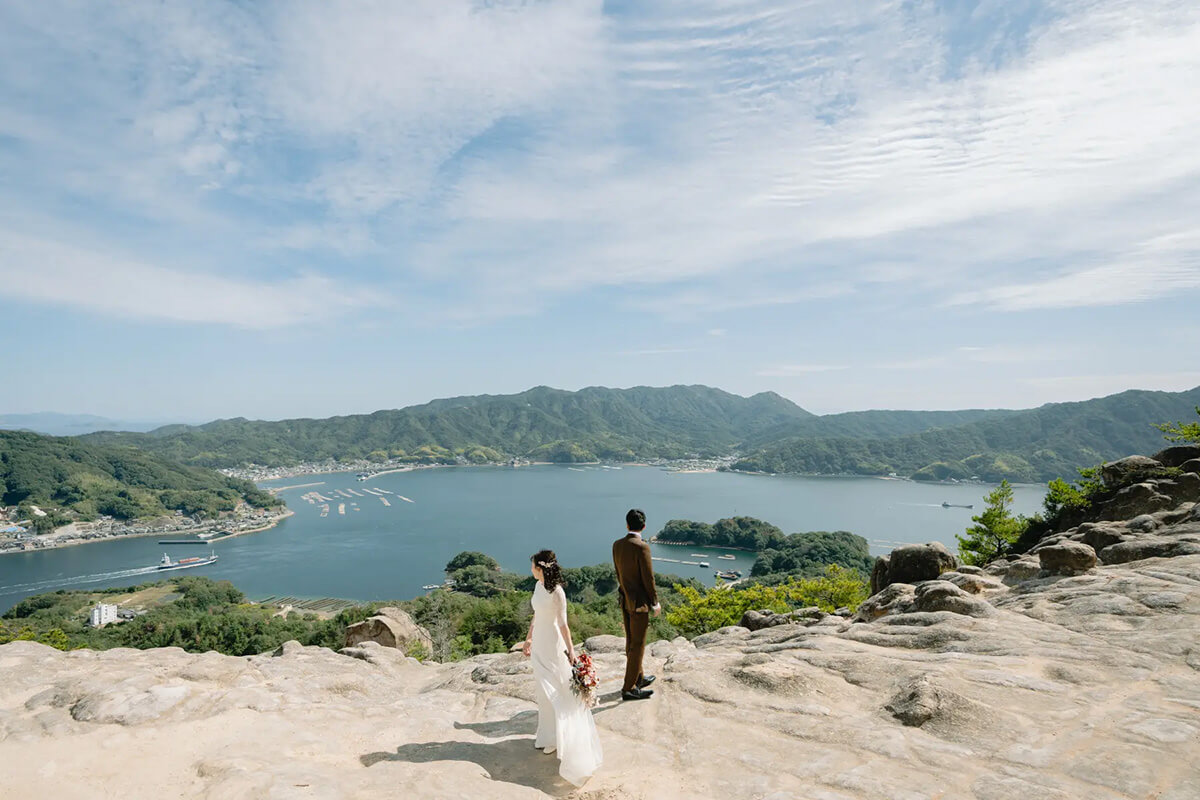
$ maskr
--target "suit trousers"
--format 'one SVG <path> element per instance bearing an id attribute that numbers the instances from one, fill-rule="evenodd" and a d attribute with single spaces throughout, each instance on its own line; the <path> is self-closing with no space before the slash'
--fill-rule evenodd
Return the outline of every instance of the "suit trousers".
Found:
<path id="1" fill-rule="evenodd" d="M 646 612 L 631 612 L 622 604 L 623 621 L 626 634 L 626 669 L 623 687 L 623 691 L 631 691 L 643 677 L 642 665 L 650 614 Z"/>

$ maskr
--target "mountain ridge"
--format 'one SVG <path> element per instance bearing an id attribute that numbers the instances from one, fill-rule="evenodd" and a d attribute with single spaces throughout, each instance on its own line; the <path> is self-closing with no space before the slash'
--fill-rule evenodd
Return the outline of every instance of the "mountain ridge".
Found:
<path id="1" fill-rule="evenodd" d="M 1162 439 L 1153 424 L 1187 416 L 1200 401 L 1200 388 L 1176 393 L 1131 390 L 1102 398 L 1044 405 L 1030 409 L 974 409 L 939 411 L 874 410 L 817 416 L 773 391 L 745 397 L 702 385 L 618 389 L 591 387 L 572 392 L 541 385 L 513 395 L 476 395 L 436 399 L 420 405 L 344 416 L 263 421 L 239 417 L 192 426 L 171 425 L 146 433 L 96 433 L 82 439 L 139 446 L 182 463 L 213 467 L 280 466 L 331 459 L 408 460 L 425 463 L 490 463 L 514 456 L 548 461 L 631 460 L 743 454 L 737 469 L 759 472 L 883 475 L 891 473 L 927 479 L 1043 480 L 1074 476 L 1076 469 L 1133 452 L 1152 450 Z"/>

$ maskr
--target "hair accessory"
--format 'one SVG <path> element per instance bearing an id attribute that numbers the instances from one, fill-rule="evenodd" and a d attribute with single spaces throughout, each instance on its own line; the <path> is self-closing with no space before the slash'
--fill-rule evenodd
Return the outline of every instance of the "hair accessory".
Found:
<path id="1" fill-rule="evenodd" d="M 544 568 L 548 568 L 556 562 L 545 562 L 539 561 L 536 562 L 538 566 Z"/>

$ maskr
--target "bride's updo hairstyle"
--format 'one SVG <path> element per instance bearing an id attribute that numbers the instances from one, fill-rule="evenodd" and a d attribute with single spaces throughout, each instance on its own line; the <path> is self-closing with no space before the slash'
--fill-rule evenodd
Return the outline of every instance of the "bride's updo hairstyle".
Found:
<path id="1" fill-rule="evenodd" d="M 547 591 L 553 592 L 556 587 L 565 584 L 562 576 L 562 572 L 554 552 L 550 550 L 542 550 L 531 556 L 531 561 L 543 571 L 543 585 Z"/>

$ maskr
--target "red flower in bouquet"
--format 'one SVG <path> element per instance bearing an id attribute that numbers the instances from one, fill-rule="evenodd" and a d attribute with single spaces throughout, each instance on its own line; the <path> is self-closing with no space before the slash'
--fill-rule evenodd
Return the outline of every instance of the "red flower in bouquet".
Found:
<path id="1" fill-rule="evenodd" d="M 588 709 L 596 706 L 598 702 L 596 692 L 599 682 L 592 659 L 587 653 L 579 653 L 571 664 L 573 673 L 572 686 L 574 692 Z"/>

